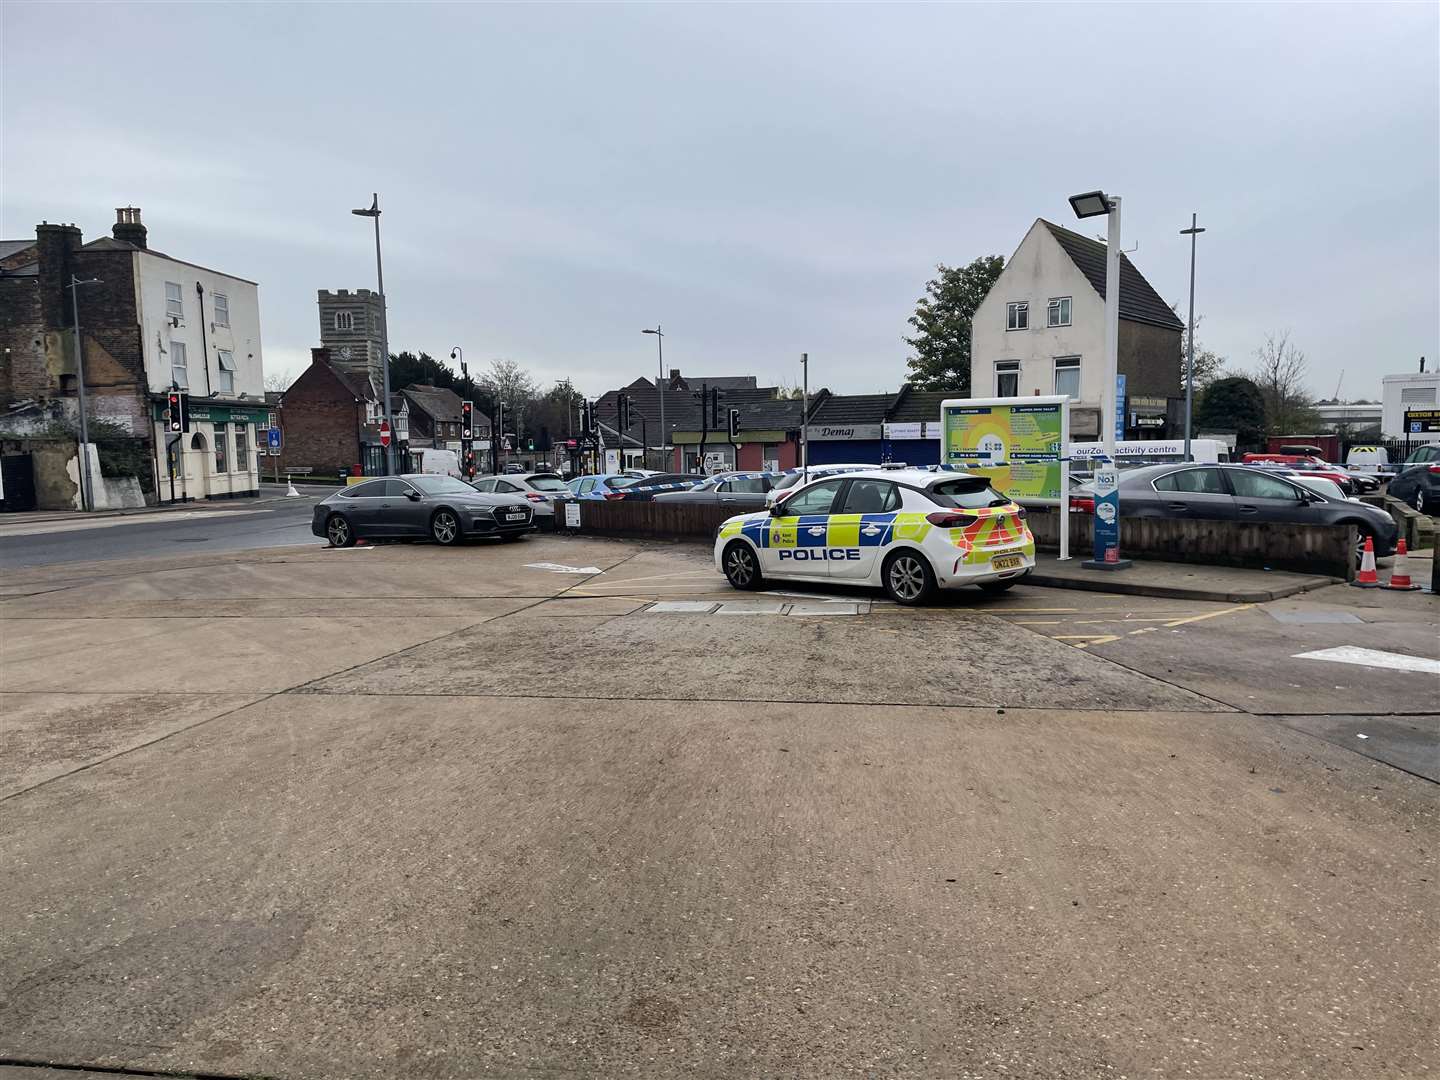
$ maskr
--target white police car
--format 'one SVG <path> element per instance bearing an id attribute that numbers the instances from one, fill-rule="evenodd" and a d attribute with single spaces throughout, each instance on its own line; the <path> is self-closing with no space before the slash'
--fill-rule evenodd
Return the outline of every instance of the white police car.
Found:
<path id="1" fill-rule="evenodd" d="M 717 567 L 735 589 L 755 589 L 774 579 L 880 586 L 899 604 L 920 604 L 938 589 L 974 584 L 991 593 L 1005 590 L 1034 567 L 1034 539 L 1024 520 L 1024 510 L 991 487 L 984 476 L 907 469 L 866 471 L 821 478 L 795 489 L 768 510 L 729 518 L 718 529 L 714 553 Z"/>

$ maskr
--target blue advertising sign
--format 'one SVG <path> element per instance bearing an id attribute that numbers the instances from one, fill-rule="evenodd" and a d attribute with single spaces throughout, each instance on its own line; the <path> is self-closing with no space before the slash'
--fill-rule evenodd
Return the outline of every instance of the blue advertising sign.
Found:
<path id="1" fill-rule="evenodd" d="M 1113 461 L 1097 466 L 1094 475 L 1094 562 L 1102 564 L 1119 564 L 1120 524 L 1120 503 L 1118 489 L 1118 471 Z"/>
<path id="2" fill-rule="evenodd" d="M 1125 428 L 1126 404 L 1127 392 L 1126 377 L 1124 373 L 1117 373 L 1115 417 L 1116 441 L 1123 441 Z"/>

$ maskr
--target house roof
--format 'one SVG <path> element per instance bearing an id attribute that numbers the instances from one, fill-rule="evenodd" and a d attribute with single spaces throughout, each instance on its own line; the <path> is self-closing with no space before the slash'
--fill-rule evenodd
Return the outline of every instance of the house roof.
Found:
<path id="1" fill-rule="evenodd" d="M 940 416 L 941 402 L 948 398 L 958 396 L 952 391 L 919 391 L 910 389 L 907 385 L 897 397 L 897 400 L 886 420 L 893 423 L 900 423 L 920 421 L 938 421 Z"/>
<path id="2" fill-rule="evenodd" d="M 722 391 L 720 402 L 722 411 L 733 407 L 741 409 L 741 426 L 753 430 L 771 430 L 800 426 L 802 407 L 801 401 L 776 398 L 774 387 L 742 387 Z M 666 390 L 663 395 L 666 427 L 670 433 L 698 431 L 702 428 L 701 404 L 695 396 L 698 390 Z M 634 401 L 634 420 L 630 432 L 639 432 L 641 416 L 645 419 L 652 442 L 659 437 L 659 408 L 661 393 L 653 386 L 631 384 L 623 389 Z M 597 419 L 613 427 L 617 421 L 619 391 L 609 391 L 598 400 L 596 406 Z"/>
<path id="3" fill-rule="evenodd" d="M 1121 318 L 1178 331 L 1183 329 L 1184 324 L 1122 251 L 1121 255 L 1119 313 Z M 1107 249 L 1105 244 L 1041 219 L 1044 225 L 1101 297 L 1106 294 L 1106 261 Z"/>
<path id="4" fill-rule="evenodd" d="M 702 385 L 707 385 L 711 388 L 719 388 L 723 390 L 758 390 L 756 376 L 744 376 L 698 377 L 689 376 L 684 377 L 684 381 L 689 384 L 692 390 L 696 389 Z"/>
<path id="5" fill-rule="evenodd" d="M 810 424 L 840 425 L 851 424 L 875 424 L 883 422 L 898 395 L 892 393 L 849 395 L 837 395 L 826 393 L 811 406 Z"/>
<path id="6" fill-rule="evenodd" d="M 16 253 L 36 246 L 35 238 L 16 240 L 6 240 L 0 239 L 0 259 L 5 259 Z"/>
<path id="7" fill-rule="evenodd" d="M 404 388 L 401 393 L 412 402 L 413 407 L 428 414 L 434 420 L 444 422 L 459 422 L 461 418 L 461 409 L 462 399 L 452 389 L 421 384 L 413 384 Z"/>
<path id="8" fill-rule="evenodd" d="M 112 236 L 103 236 L 81 246 L 79 251 L 127 251 L 138 252 L 160 258 L 222 277 L 259 287 L 258 283 L 227 272 L 217 270 L 176 258 L 149 246 L 143 248 L 130 242 L 117 239 Z"/>

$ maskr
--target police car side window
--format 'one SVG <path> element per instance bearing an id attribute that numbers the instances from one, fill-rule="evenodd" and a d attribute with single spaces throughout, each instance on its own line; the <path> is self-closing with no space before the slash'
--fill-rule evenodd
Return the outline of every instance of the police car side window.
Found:
<path id="1" fill-rule="evenodd" d="M 836 479 L 815 484 L 785 500 L 783 504 L 784 512 L 789 516 L 831 514 L 835 497 L 844 480 Z"/>
<path id="2" fill-rule="evenodd" d="M 900 502 L 898 491 L 893 483 L 873 480 L 855 480 L 851 482 L 842 512 L 852 514 L 870 514 L 891 512 L 899 508 Z"/>

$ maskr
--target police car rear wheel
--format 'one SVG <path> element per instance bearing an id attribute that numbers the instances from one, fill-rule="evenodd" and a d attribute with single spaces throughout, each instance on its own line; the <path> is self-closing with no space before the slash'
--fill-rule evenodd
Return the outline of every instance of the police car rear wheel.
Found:
<path id="1" fill-rule="evenodd" d="M 763 587 L 763 580 L 755 554 L 748 546 L 741 542 L 737 541 L 730 544 L 724 551 L 723 564 L 725 574 L 732 587 L 743 590 L 753 590 Z"/>
<path id="2" fill-rule="evenodd" d="M 886 593 L 899 604 L 914 605 L 925 603 L 935 591 L 935 579 L 933 571 L 925 558 L 916 552 L 903 551 L 892 554 L 886 561 L 883 570 L 883 582 Z"/>

